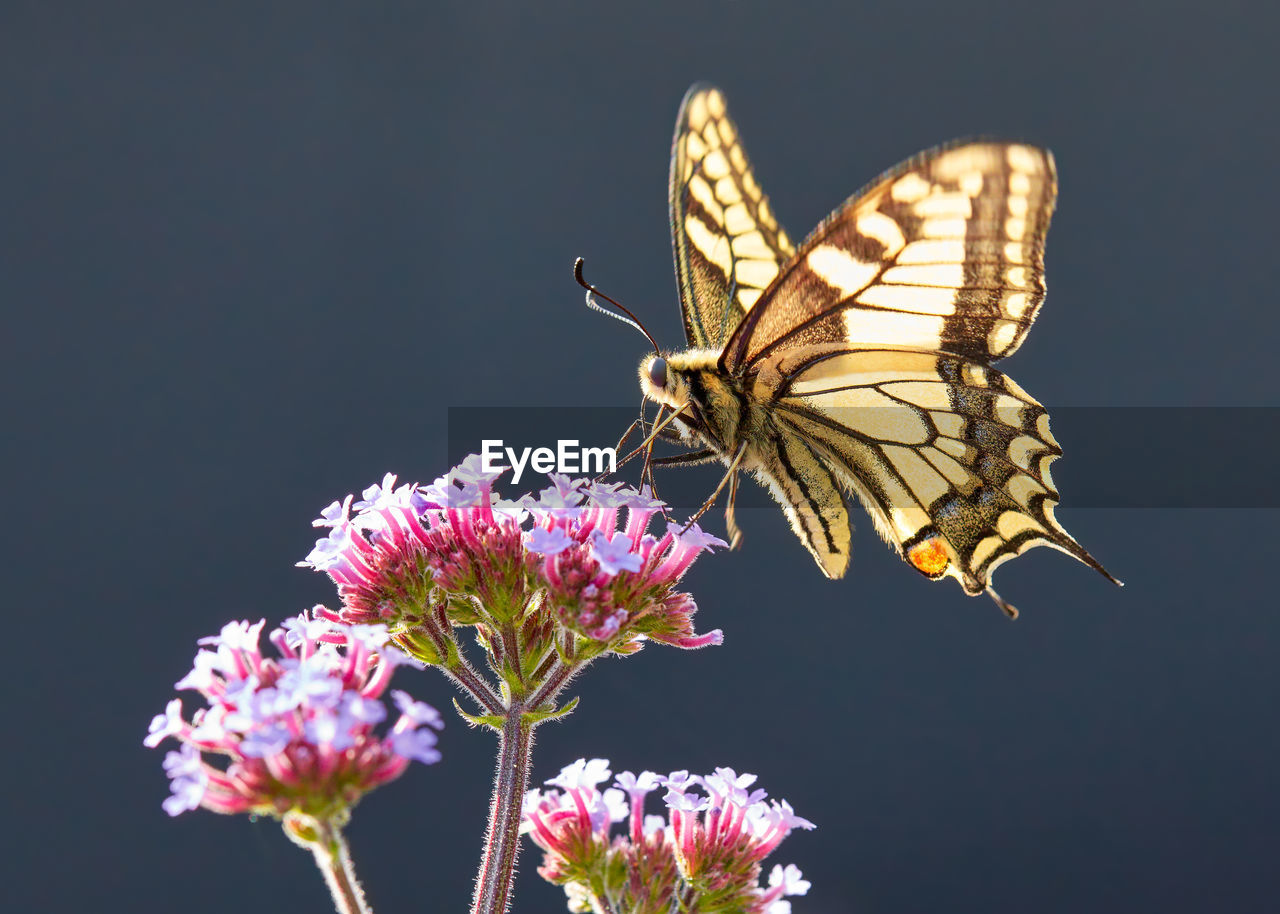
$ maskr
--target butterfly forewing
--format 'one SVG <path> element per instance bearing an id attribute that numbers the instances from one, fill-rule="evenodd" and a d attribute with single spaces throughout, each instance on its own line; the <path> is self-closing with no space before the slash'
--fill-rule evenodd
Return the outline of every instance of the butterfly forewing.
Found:
<path id="1" fill-rule="evenodd" d="M 709 86 L 694 86 L 686 96 L 678 116 L 673 145 L 669 186 L 669 202 L 675 259 L 687 340 L 693 347 L 721 349 L 743 317 L 778 274 L 780 267 L 791 258 L 795 248 L 776 220 L 754 175 L 720 90 Z"/>
<path id="2" fill-rule="evenodd" d="M 893 169 L 842 206 L 806 240 L 736 330 L 721 359 L 726 371 L 742 373 L 754 362 L 789 348 L 852 341 L 865 345 L 948 352 L 987 362 L 1008 355 L 1020 345 L 1044 297 L 1043 249 L 1056 194 L 1056 176 L 1049 152 L 1017 143 L 970 142 L 930 151 Z"/>

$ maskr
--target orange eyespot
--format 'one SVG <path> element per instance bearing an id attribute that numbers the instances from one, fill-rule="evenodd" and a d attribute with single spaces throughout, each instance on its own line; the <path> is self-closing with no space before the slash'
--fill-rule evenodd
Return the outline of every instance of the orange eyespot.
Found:
<path id="1" fill-rule="evenodd" d="M 949 564 L 949 557 L 941 538 L 935 536 L 927 539 L 911 547 L 907 553 L 907 560 L 920 572 L 932 578 L 936 578 L 946 571 Z"/>

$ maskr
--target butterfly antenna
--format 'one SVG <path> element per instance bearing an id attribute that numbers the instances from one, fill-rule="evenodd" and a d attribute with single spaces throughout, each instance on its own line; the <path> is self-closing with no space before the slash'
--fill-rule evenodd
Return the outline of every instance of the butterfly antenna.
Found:
<path id="1" fill-rule="evenodd" d="M 586 281 L 583 276 L 583 270 L 584 258 L 578 257 L 574 265 L 574 276 L 576 281 L 587 290 L 586 301 L 587 306 L 591 309 L 620 321 L 633 327 L 642 333 L 648 340 L 653 347 L 655 353 L 660 353 L 660 348 L 651 334 L 644 327 L 633 313 Z M 619 310 L 621 314 L 608 310 L 593 299 L 593 294 L 602 298 Z"/>

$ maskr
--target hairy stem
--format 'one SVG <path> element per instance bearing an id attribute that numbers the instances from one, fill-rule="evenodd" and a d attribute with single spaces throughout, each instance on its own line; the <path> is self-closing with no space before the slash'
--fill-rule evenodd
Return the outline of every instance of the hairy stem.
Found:
<path id="1" fill-rule="evenodd" d="M 433 617 L 416 628 L 415 633 L 429 639 L 440 659 L 437 665 L 456 685 L 472 697 L 486 714 L 500 714 L 504 711 L 501 699 L 466 658 L 446 620 L 442 626 L 440 619 Z"/>
<path id="2" fill-rule="evenodd" d="M 533 737 L 533 724 L 526 720 L 524 704 L 516 700 L 506 712 L 506 719 L 500 734 L 500 745 L 484 852 L 477 879 L 471 914 L 502 914 L 507 910 L 519 848 L 519 829 L 523 796 L 527 786 Z"/>
<path id="3" fill-rule="evenodd" d="M 578 670 L 578 665 L 567 665 L 557 661 L 542 679 L 541 683 L 529 701 L 529 707 L 536 709 L 553 700 Z"/>
<path id="4" fill-rule="evenodd" d="M 489 714 L 499 714 L 504 712 L 501 700 L 479 674 L 465 659 L 460 658 L 457 662 L 441 667 L 447 676 L 465 691 Z"/>
<path id="5" fill-rule="evenodd" d="M 341 914 L 373 914 L 356 877 L 345 839 L 340 828 L 328 820 L 314 820 L 315 834 L 313 840 L 306 842 L 313 854 L 314 859 L 325 879 L 337 911 Z"/>
<path id="6" fill-rule="evenodd" d="M 561 653 L 565 660 L 557 660 L 555 664 L 540 677 L 538 686 L 530 700 L 529 706 L 536 709 L 553 700 L 575 675 L 585 664 L 578 660 L 574 644 L 574 635 L 566 631 Z"/>
<path id="7" fill-rule="evenodd" d="M 504 623 L 498 631 L 505 655 L 508 660 L 511 672 L 513 672 L 523 693 L 526 683 L 521 659 L 523 655 L 521 640 L 514 626 L 509 623 Z M 496 671 L 501 678 L 507 679 L 502 670 Z M 517 683 L 510 683 L 514 689 Z"/>

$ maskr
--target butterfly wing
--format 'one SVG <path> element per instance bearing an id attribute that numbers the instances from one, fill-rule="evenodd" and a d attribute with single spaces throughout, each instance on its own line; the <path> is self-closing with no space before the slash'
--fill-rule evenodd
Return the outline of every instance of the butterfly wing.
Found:
<path id="1" fill-rule="evenodd" d="M 705 84 L 692 86 L 681 105 L 674 134 L 669 183 L 669 209 L 678 284 L 687 340 L 692 347 L 721 349 L 747 313 L 793 255 L 794 246 L 776 220 L 754 175 L 720 90 Z"/>
<path id="2" fill-rule="evenodd" d="M 1021 344 L 1044 298 L 1043 249 L 1056 196 L 1056 172 L 1048 151 L 1017 143 L 967 142 L 931 150 L 893 169 L 841 206 L 808 238 L 737 327 L 720 360 L 729 373 L 747 373 L 755 363 L 791 348 L 851 341 L 859 345 L 948 352 L 985 363 L 1011 354 Z"/>
<path id="3" fill-rule="evenodd" d="M 771 433 L 757 441 L 751 451 L 753 475 L 768 489 L 782 508 L 793 530 L 813 556 L 828 578 L 841 578 L 847 570 L 851 555 L 852 528 L 845 503 L 841 475 L 822 451 L 819 443 L 808 438 L 786 422 L 775 422 Z"/>
<path id="4" fill-rule="evenodd" d="M 970 595 L 990 589 L 990 575 L 999 564 L 1033 547 L 1047 545 L 1068 553 L 1114 580 L 1057 522 L 1053 512 L 1059 498 L 1048 466 L 1062 452 L 1050 431 L 1047 411 L 1013 380 L 983 363 L 950 354 L 888 350 L 861 350 L 832 346 L 811 348 L 773 361 L 767 373 L 777 383 L 772 392 L 775 421 L 784 438 L 803 440 L 847 491 L 855 492 L 874 520 L 878 531 L 913 567 L 932 578 L 954 576 Z M 797 527 L 797 533 L 828 574 L 832 558 L 819 541 Z"/>

